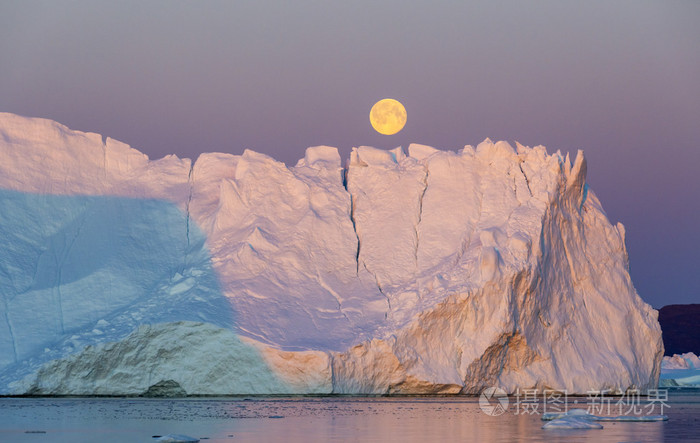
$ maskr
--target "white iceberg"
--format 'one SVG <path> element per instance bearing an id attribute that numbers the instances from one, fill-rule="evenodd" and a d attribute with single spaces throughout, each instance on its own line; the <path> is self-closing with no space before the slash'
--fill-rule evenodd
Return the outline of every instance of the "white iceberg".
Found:
<path id="1" fill-rule="evenodd" d="M 597 390 L 656 389 L 663 349 L 656 311 L 639 298 L 629 277 L 624 226 L 611 224 L 586 181 L 586 161 L 580 150 L 572 163 L 568 155 L 488 140 L 455 153 L 418 145 L 386 151 L 365 147 L 355 148 L 345 168 L 335 147 L 311 147 L 294 168 L 247 149 L 242 155 L 201 154 L 196 162 L 171 156 L 155 160 L 113 139 L 72 130 L 55 122 L 1 113 L 0 124 L 0 230 L 5 241 L 0 258 L 0 394 L 146 393 L 151 387 L 179 386 L 187 393 L 475 393 L 494 385 L 512 393 L 518 388 L 553 387 L 571 394 Z"/>
<path id="2" fill-rule="evenodd" d="M 661 366 L 660 383 L 660 387 L 672 387 L 695 388 L 700 387 L 700 359 L 692 352 L 688 352 L 683 354 L 675 354 L 672 356 L 664 356 L 662 362 Z"/>
<path id="3" fill-rule="evenodd" d="M 692 352 L 688 352 L 683 354 L 675 354 L 672 356 L 664 356 L 661 365 L 662 372 L 665 370 L 671 370 L 700 369 L 700 359 Z"/>

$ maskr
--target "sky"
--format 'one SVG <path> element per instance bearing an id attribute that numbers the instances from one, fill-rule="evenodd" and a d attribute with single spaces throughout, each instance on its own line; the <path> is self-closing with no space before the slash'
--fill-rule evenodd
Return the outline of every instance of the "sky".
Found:
<path id="1" fill-rule="evenodd" d="M 207 1 L 149 0 L 109 2 L 54 0 L 5 0 L 0 3 L 0 111 L 53 119 L 73 129 L 99 133 L 125 142 L 156 159 L 168 154 L 195 158 L 202 152 L 240 153 L 249 148 L 294 165 L 307 146 L 335 145 L 346 158 L 353 146 L 367 145 L 388 149 L 416 142 L 454 151 L 490 138 L 573 153 L 583 148 L 588 161 L 588 182 L 601 201 L 611 221 L 625 224 L 632 280 L 642 298 L 656 308 L 673 303 L 700 303 L 700 69 L 700 2 L 696 1 L 454 1 Z M 386 137 L 373 131 L 367 116 L 372 105 L 385 96 L 400 100 L 407 108 L 408 122 L 400 133 Z"/>

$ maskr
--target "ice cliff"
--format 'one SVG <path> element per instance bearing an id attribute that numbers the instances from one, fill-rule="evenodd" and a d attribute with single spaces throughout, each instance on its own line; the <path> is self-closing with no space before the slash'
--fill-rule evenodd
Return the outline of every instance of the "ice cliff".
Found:
<path id="1" fill-rule="evenodd" d="M 366 147 L 355 148 L 344 166 L 335 147 L 311 147 L 293 168 L 247 149 L 242 155 L 202 154 L 195 162 L 170 156 L 155 161 L 115 139 L 71 130 L 55 122 L 0 113 L 0 344 L 0 394 L 142 394 L 161 389 L 190 394 L 323 393 L 475 393 L 488 386 L 499 386 L 511 392 L 518 388 L 553 388 L 579 394 L 594 389 L 656 388 L 663 350 L 657 312 L 639 298 L 629 277 L 624 226 L 611 224 L 586 181 L 586 161 L 580 150 L 572 162 L 568 155 L 488 140 L 453 153 L 415 144 L 389 151 Z"/>

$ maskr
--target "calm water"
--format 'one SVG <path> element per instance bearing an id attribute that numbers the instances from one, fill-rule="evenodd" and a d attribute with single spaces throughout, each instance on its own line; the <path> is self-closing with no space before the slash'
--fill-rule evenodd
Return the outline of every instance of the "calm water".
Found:
<path id="1" fill-rule="evenodd" d="M 670 417 L 668 422 L 632 423 L 603 423 L 604 430 L 566 431 L 541 430 L 540 415 L 515 415 L 513 409 L 497 417 L 486 415 L 479 406 L 478 398 L 295 398 L 211 399 L 55 398 L 0 398 L 0 442 L 153 442 L 152 436 L 178 433 L 206 439 L 202 442 L 239 442 L 254 441 L 321 442 L 344 441 L 379 442 L 398 441 L 402 443 L 460 441 L 508 442 L 517 441 L 577 442 L 582 441 L 642 442 L 669 441 L 700 441 L 700 394 L 671 392 L 669 396 L 669 408 L 663 412 Z"/>

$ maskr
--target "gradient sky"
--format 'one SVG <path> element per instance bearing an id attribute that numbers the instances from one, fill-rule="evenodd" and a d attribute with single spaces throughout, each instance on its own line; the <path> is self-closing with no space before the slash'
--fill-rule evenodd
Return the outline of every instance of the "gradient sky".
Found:
<path id="1" fill-rule="evenodd" d="M 581 147 L 587 154 L 590 186 L 599 195 L 611 221 L 626 225 L 632 277 L 639 294 L 656 308 L 673 303 L 700 303 L 700 25 L 700 2 L 696 1 L 388 1 L 121 1 L 4 1 L 0 5 L 0 111 L 53 119 L 75 129 L 101 133 L 125 142 L 155 158 L 171 153 L 190 158 L 212 151 L 240 154 L 247 147 L 294 165 L 307 147 L 322 144 L 337 146 L 346 158 L 352 146 L 369 145 L 387 149 L 416 142 L 453 150 L 490 138 L 574 153 Z M 379 136 L 370 126 L 367 113 L 374 102 L 385 97 L 397 98 L 408 108 L 408 124 L 394 136 Z"/>

